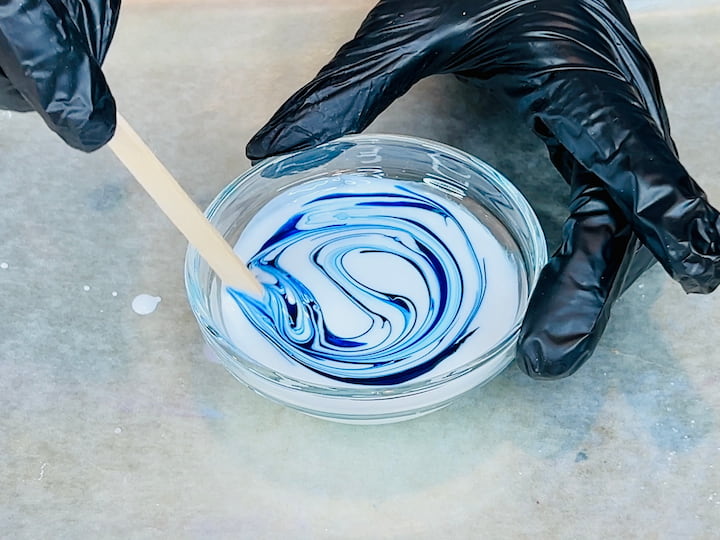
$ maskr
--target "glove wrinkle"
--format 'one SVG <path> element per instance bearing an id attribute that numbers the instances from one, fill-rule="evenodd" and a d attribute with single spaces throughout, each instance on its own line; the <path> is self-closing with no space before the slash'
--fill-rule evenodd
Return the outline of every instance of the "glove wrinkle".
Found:
<path id="1" fill-rule="evenodd" d="M 88 0 L 47 0 L 59 15 L 63 13 L 63 8 L 78 31 L 80 35 L 84 37 L 88 48 L 97 62 L 102 66 L 117 25 L 121 4 L 121 0 L 92 1 Z"/>

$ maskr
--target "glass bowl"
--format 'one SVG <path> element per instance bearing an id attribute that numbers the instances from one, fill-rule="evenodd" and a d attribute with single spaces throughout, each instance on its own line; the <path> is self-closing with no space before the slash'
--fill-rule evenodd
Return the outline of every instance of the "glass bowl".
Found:
<path id="1" fill-rule="evenodd" d="M 468 154 L 439 143 L 405 136 L 377 135 L 359 135 L 344 137 L 312 149 L 268 159 L 253 167 L 226 187 L 204 213 L 231 245 L 235 245 L 244 229 L 259 210 L 279 194 L 320 179 L 334 179 L 349 174 L 375 180 L 407 182 L 468 210 L 488 229 L 517 267 L 517 307 L 512 307 L 508 324 L 489 347 L 479 351 L 463 351 L 468 360 L 446 366 L 441 362 L 434 368 L 409 380 L 393 384 L 354 384 L 317 376 L 305 377 L 296 370 L 266 364 L 256 352 L 245 350 L 242 341 L 226 325 L 222 303 L 223 284 L 191 245 L 187 252 L 185 270 L 186 287 L 190 305 L 206 342 L 216 359 L 235 377 L 262 396 L 307 414 L 329 420 L 352 423 L 384 423 L 410 419 L 440 409 L 464 393 L 491 380 L 512 362 L 518 335 L 529 297 L 547 257 L 544 235 L 536 216 L 526 200 L 510 182 L 487 164 Z"/>

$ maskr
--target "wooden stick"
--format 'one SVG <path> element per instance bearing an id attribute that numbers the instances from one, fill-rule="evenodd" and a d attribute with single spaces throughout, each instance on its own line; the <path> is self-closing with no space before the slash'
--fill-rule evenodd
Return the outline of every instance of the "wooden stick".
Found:
<path id="1" fill-rule="evenodd" d="M 226 241 L 208 220 L 170 173 L 122 116 L 118 113 L 116 132 L 109 145 L 118 158 L 153 199 L 171 221 L 197 250 L 226 286 L 246 291 L 262 297 L 263 288 L 241 259 L 240 260 Z"/>

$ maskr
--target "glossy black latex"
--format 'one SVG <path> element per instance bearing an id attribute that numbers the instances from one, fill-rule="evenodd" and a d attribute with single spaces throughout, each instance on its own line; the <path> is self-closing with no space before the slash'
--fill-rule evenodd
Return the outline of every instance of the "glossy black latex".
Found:
<path id="1" fill-rule="evenodd" d="M 561 245 L 542 274 L 521 332 L 517 362 L 529 375 L 546 380 L 573 374 L 591 355 L 605 327 L 614 300 L 655 258 L 687 292 L 708 293 L 720 285 L 720 252 L 719 215 L 676 157 L 653 63 L 641 43 L 621 0 L 383 0 L 372 10 L 357 33 L 310 83 L 293 95 L 247 145 L 247 156 L 254 160 L 315 145 L 345 134 L 363 131 L 382 110 L 424 76 L 451 72 L 469 81 L 498 88 L 548 146 L 551 159 L 572 188 L 572 202 Z"/>
<path id="2" fill-rule="evenodd" d="M 114 134 L 116 109 L 115 104 L 100 67 L 105 57 L 117 23 L 120 0 L 7 0 L 0 3 L 0 108 L 18 111 L 37 111 L 51 129 L 58 133 L 69 145 L 84 151 L 91 151 L 105 144 Z"/>

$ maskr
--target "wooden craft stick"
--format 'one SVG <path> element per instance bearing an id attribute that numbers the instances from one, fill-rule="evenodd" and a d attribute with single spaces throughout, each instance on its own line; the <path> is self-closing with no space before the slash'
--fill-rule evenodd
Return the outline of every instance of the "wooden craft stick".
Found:
<path id="1" fill-rule="evenodd" d="M 118 113 L 116 132 L 109 144 L 110 148 L 176 227 L 197 250 L 226 286 L 249 292 L 262 297 L 263 288 L 243 261 L 239 259 L 227 242 L 208 220 L 175 179 L 122 116 Z"/>

